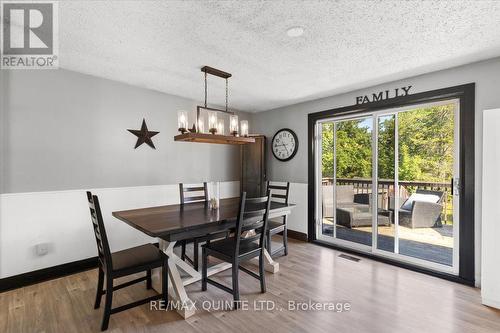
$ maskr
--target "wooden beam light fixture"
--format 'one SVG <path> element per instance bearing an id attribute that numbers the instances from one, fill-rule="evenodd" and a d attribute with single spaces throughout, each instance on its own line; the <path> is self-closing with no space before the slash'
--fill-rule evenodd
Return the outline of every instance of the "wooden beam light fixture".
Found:
<path id="1" fill-rule="evenodd" d="M 204 74 L 204 106 L 197 105 L 196 119 L 192 130 L 186 131 L 187 113 L 179 113 L 178 119 L 180 135 L 176 135 L 174 138 L 175 141 L 181 141 L 211 143 L 240 144 L 252 143 L 256 141 L 252 138 L 248 138 L 248 121 L 241 119 L 241 130 L 245 133 L 238 134 L 238 118 L 233 112 L 229 111 L 228 104 L 229 93 L 228 84 L 228 80 L 233 74 L 208 66 L 204 66 L 200 69 Z M 225 90 L 225 109 L 209 108 L 207 98 L 208 92 L 207 78 L 208 74 L 222 78 L 226 81 Z M 224 120 L 217 117 L 217 113 L 230 114 L 229 127 L 229 135 L 224 135 Z M 209 134 L 204 132 L 205 124 L 204 119 L 200 112 L 205 109 L 208 113 L 207 125 Z"/>

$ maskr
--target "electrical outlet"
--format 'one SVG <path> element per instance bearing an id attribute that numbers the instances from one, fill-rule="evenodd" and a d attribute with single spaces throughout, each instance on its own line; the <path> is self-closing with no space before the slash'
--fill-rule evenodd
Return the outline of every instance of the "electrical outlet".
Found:
<path id="1" fill-rule="evenodd" d="M 49 249 L 49 244 L 47 243 L 41 243 L 36 245 L 35 246 L 35 252 L 37 256 L 42 256 L 47 254 Z"/>

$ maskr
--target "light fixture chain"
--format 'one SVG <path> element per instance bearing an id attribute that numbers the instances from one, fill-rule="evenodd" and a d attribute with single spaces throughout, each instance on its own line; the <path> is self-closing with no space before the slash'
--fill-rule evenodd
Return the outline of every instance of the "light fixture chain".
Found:
<path id="1" fill-rule="evenodd" d="M 226 112 L 228 112 L 228 80 L 226 77 Z"/>
<path id="2" fill-rule="evenodd" d="M 204 79 L 205 79 L 205 101 L 204 105 L 205 103 L 205 108 L 207 108 L 207 73 L 205 70 L 204 74 L 205 73 Z"/>

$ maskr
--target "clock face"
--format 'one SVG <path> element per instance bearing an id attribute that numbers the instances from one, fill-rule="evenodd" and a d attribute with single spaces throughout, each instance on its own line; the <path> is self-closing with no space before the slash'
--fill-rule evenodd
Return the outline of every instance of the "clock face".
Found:
<path id="1" fill-rule="evenodd" d="M 293 158 L 297 152 L 298 146 L 298 140 L 296 134 L 292 130 L 288 129 L 280 129 L 274 136 L 272 140 L 272 150 L 273 154 L 278 160 L 283 161 L 287 161 Z"/>

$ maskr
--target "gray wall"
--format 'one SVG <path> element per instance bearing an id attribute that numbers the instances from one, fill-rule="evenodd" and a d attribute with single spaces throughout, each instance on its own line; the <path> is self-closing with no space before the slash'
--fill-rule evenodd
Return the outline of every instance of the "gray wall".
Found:
<path id="1" fill-rule="evenodd" d="M 239 160 L 239 147 L 233 146 L 174 142 L 173 137 L 177 132 L 177 110 L 194 110 L 197 102 L 179 97 L 65 70 L 18 71 L 2 71 L 2 153 L 1 157 L 2 171 L 1 193 L 41 191 L 92 188 L 174 184 L 178 182 L 197 182 L 201 180 L 239 180 L 240 173 Z M 150 130 L 161 131 L 153 139 L 156 146 L 156 151 L 144 144 L 134 151 L 136 137 L 125 129 L 139 129 L 144 117 Z M 251 115 L 240 113 L 240 119 L 249 119 Z"/>
<path id="2" fill-rule="evenodd" d="M 288 162 L 278 162 L 271 154 L 269 145 L 268 168 L 269 178 L 275 180 L 286 180 L 299 183 L 307 183 L 307 114 L 354 104 L 356 96 L 368 94 L 388 89 L 392 89 L 409 85 L 413 86 L 411 93 L 421 92 L 458 85 L 475 82 L 476 88 L 475 150 L 476 154 L 475 163 L 475 215 L 476 281 L 480 282 L 481 221 L 482 217 L 481 210 L 482 205 L 481 194 L 482 170 L 482 120 L 483 110 L 496 108 L 500 108 L 500 57 L 490 60 L 431 73 L 339 95 L 272 110 L 254 115 L 253 124 L 255 130 L 271 138 L 278 129 L 285 127 L 293 129 L 297 134 L 299 141 L 299 149 L 295 158 Z"/>
<path id="3" fill-rule="evenodd" d="M 476 183 L 479 187 L 481 170 L 482 110 L 500 107 L 500 57 L 491 60 L 436 72 L 389 83 L 347 93 L 259 113 L 254 115 L 253 124 L 255 130 L 271 138 L 278 129 L 285 127 L 293 129 L 297 134 L 299 141 L 299 149 L 295 158 L 288 162 L 280 162 L 272 156 L 269 142 L 268 171 L 270 179 L 307 183 L 307 114 L 354 104 L 357 96 L 408 85 L 412 85 L 411 93 L 415 93 L 474 82 L 476 83 L 476 157 L 476 168 L 477 174 Z"/>

